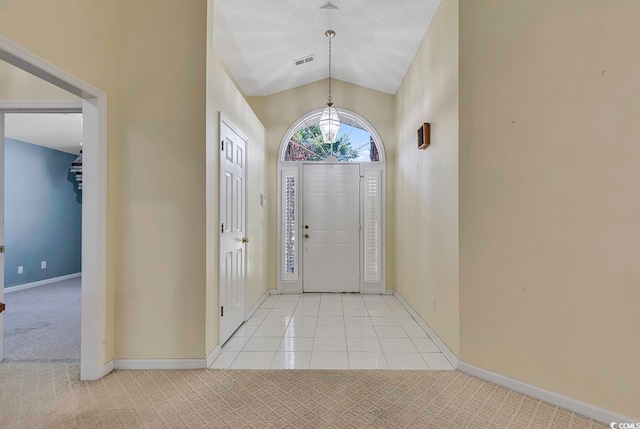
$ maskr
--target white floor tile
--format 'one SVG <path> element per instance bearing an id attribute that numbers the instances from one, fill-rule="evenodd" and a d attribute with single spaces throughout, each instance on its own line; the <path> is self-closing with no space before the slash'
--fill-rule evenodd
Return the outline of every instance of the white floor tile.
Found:
<path id="1" fill-rule="evenodd" d="M 259 325 L 263 322 L 264 318 L 265 317 L 258 317 L 254 316 L 250 318 L 250 319 L 243 323 L 250 326 L 253 325 Z"/>
<path id="2" fill-rule="evenodd" d="M 296 316 L 295 313 L 294 315 L 290 322 L 290 325 L 301 326 L 316 326 L 317 324 L 317 317 Z"/>
<path id="3" fill-rule="evenodd" d="M 347 347 L 349 352 L 381 352 L 382 350 L 379 342 L 377 338 L 347 338 Z"/>
<path id="4" fill-rule="evenodd" d="M 383 353 L 348 352 L 349 366 L 350 369 L 387 369 L 388 367 L 385 357 Z"/>
<path id="5" fill-rule="evenodd" d="M 249 325 L 243 324 L 233 335 L 233 337 L 251 337 L 259 327 L 258 325 Z"/>
<path id="6" fill-rule="evenodd" d="M 332 338 L 345 337 L 345 328 L 341 326 L 319 326 L 316 328 L 315 337 L 327 337 Z"/>
<path id="7" fill-rule="evenodd" d="M 308 369 L 310 364 L 311 352 L 276 352 L 269 369 Z"/>
<path id="8" fill-rule="evenodd" d="M 312 351 L 317 352 L 346 352 L 347 348 L 345 338 L 320 338 L 316 337 L 313 343 L 313 347 Z"/>
<path id="9" fill-rule="evenodd" d="M 262 326 L 287 326 L 291 320 L 293 318 L 290 316 L 269 316 L 265 317 L 261 325 Z"/>
<path id="10" fill-rule="evenodd" d="M 365 307 L 360 308 L 356 308 L 344 307 L 343 312 L 345 317 L 367 317 L 369 316 L 368 312 Z"/>
<path id="11" fill-rule="evenodd" d="M 409 337 L 416 338 L 429 338 L 428 334 L 420 327 L 404 327 L 404 328 L 407 333 Z"/>
<path id="12" fill-rule="evenodd" d="M 278 300 L 278 302 L 293 302 L 298 303 L 301 298 L 301 294 L 282 294 Z"/>
<path id="13" fill-rule="evenodd" d="M 385 353 L 385 357 L 390 370 L 416 370 L 429 369 L 419 353 Z"/>
<path id="14" fill-rule="evenodd" d="M 372 324 L 375 326 L 401 326 L 397 318 L 395 317 L 371 317 Z"/>
<path id="15" fill-rule="evenodd" d="M 275 354 L 275 352 L 241 352 L 236 358 L 232 364 L 230 368 L 235 369 L 262 369 L 269 368 Z"/>
<path id="16" fill-rule="evenodd" d="M 348 360 L 348 354 L 345 352 L 313 352 L 311 356 L 310 367 L 312 369 L 349 369 Z"/>
<path id="17" fill-rule="evenodd" d="M 269 312 L 272 309 L 268 308 L 258 308 L 260 309 L 256 310 L 252 316 L 257 317 L 263 317 L 267 316 Z"/>
<path id="18" fill-rule="evenodd" d="M 324 303 L 341 303 L 342 299 L 341 294 L 322 294 L 321 299 L 321 305 Z"/>
<path id="19" fill-rule="evenodd" d="M 427 364 L 428 368 L 434 370 L 453 370 L 453 367 L 442 353 L 422 353 L 421 355 Z"/>
<path id="20" fill-rule="evenodd" d="M 325 309 L 321 307 L 318 314 L 321 317 L 342 317 L 343 315 L 343 311 L 340 307 L 340 309 Z"/>
<path id="21" fill-rule="evenodd" d="M 291 352 L 293 351 L 308 352 L 312 351 L 313 347 L 314 337 L 307 338 L 293 337 L 284 337 L 281 342 L 278 351 L 283 352 Z"/>
<path id="22" fill-rule="evenodd" d="M 344 318 L 345 324 L 345 326 L 373 326 L 371 319 L 368 317 L 346 317 Z"/>
<path id="23" fill-rule="evenodd" d="M 210 368 L 215 369 L 228 369 L 239 353 L 239 352 L 235 351 L 233 352 L 222 352 L 216 359 L 213 363 Z"/>
<path id="24" fill-rule="evenodd" d="M 381 309 L 373 308 L 368 310 L 370 316 L 373 317 L 377 317 L 394 318 L 396 317 L 394 313 L 394 312 L 389 309 Z"/>
<path id="25" fill-rule="evenodd" d="M 376 338 L 378 337 L 377 333 L 372 326 L 346 326 L 346 337 Z"/>
<path id="26" fill-rule="evenodd" d="M 406 338 L 408 337 L 406 333 L 402 327 L 394 327 L 380 326 L 376 326 L 375 329 L 379 338 Z"/>
<path id="27" fill-rule="evenodd" d="M 319 316 L 317 322 L 317 326 L 338 326 L 343 327 L 345 323 L 344 318 L 342 317 L 329 317 Z"/>
<path id="28" fill-rule="evenodd" d="M 331 310 L 343 312 L 342 311 L 343 308 L 341 303 L 340 302 L 334 303 L 333 302 L 327 303 L 321 302 L 320 305 L 319 309 L 322 310 Z"/>
<path id="29" fill-rule="evenodd" d="M 297 301 L 278 301 L 273 307 L 274 309 L 279 308 L 296 308 L 297 306 Z"/>
<path id="30" fill-rule="evenodd" d="M 418 352 L 423 353 L 439 353 L 441 352 L 434 342 L 429 338 L 411 338 Z"/>
<path id="31" fill-rule="evenodd" d="M 310 326 L 290 325 L 287 329 L 284 335 L 286 337 L 297 337 L 301 338 L 310 337 L 312 338 L 315 337 L 316 327 L 314 326 Z"/>
<path id="32" fill-rule="evenodd" d="M 319 308 L 320 304 L 320 299 L 306 299 L 302 298 L 298 303 L 297 309 L 298 308 Z"/>
<path id="33" fill-rule="evenodd" d="M 382 349 L 385 353 L 417 353 L 418 351 L 410 339 L 406 338 L 379 338 Z"/>
<path id="34" fill-rule="evenodd" d="M 278 350 L 281 340 L 280 336 L 276 338 L 266 337 L 253 337 L 246 343 L 242 351 L 249 352 L 247 351 L 255 352 L 274 351 Z"/>
<path id="35" fill-rule="evenodd" d="M 233 336 L 224 344 L 222 348 L 222 352 L 241 351 L 244 346 L 249 339 L 248 337 L 239 337 Z"/>
<path id="36" fill-rule="evenodd" d="M 293 316 L 293 314 L 295 310 L 295 308 L 274 308 L 269 312 L 268 316 L 274 317 L 279 316 Z"/>
<path id="37" fill-rule="evenodd" d="M 392 311 L 396 318 L 397 317 L 399 318 L 404 317 L 411 317 L 411 315 L 403 308 L 392 308 Z"/>
<path id="38" fill-rule="evenodd" d="M 406 328 L 407 327 L 413 327 L 420 328 L 420 325 L 412 318 L 407 318 L 401 317 L 403 318 L 398 318 L 400 325 Z"/>
<path id="39" fill-rule="evenodd" d="M 296 317 L 300 316 L 307 317 L 317 317 L 319 311 L 317 307 L 315 308 L 303 308 L 297 307 L 293 315 Z"/>
<path id="40" fill-rule="evenodd" d="M 283 337 L 288 326 L 260 326 L 256 331 L 253 336 L 253 338 L 258 337 Z"/>

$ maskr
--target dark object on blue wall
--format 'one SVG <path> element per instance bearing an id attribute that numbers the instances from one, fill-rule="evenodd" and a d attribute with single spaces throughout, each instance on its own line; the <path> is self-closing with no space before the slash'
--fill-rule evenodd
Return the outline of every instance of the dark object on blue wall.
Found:
<path id="1" fill-rule="evenodd" d="M 74 155 L 6 138 L 5 151 L 5 287 L 8 287 L 81 272 L 81 216 L 82 208 L 74 187 L 69 184 L 69 165 L 76 159 Z M 46 261 L 46 269 L 41 269 L 41 261 Z M 18 266 L 23 266 L 23 273 L 18 275 Z"/>

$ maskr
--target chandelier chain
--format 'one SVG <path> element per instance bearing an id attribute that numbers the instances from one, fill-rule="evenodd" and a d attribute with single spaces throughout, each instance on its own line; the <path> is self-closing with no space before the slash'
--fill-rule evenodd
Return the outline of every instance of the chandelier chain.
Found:
<path id="1" fill-rule="evenodd" d="M 332 102 L 331 89 L 332 73 L 331 75 L 332 55 L 332 51 L 331 46 L 332 42 L 332 38 L 333 37 L 329 36 L 329 85 L 329 91 L 328 100 L 330 104 Z"/>

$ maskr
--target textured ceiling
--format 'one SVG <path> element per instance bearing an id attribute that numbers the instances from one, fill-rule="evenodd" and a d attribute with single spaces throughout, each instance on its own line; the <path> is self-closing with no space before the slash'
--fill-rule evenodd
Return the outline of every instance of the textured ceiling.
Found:
<path id="1" fill-rule="evenodd" d="M 303 85 L 328 77 L 328 41 L 323 32 L 331 27 L 337 33 L 332 43 L 333 58 L 332 73 L 334 78 L 390 94 L 395 94 L 439 5 L 441 0 L 331 0 L 338 10 L 320 9 L 328 0 L 216 0 L 214 14 L 214 46 L 219 56 L 247 96 L 266 95 Z M 315 60 L 299 66 L 294 66 L 294 60 L 315 54 Z"/>
<path id="2" fill-rule="evenodd" d="M 78 154 L 80 150 L 80 143 L 82 139 L 82 114 L 54 114 L 50 113 L 40 114 L 29 113 L 27 114 L 6 114 L 5 119 L 5 136 L 17 140 L 50 148 L 69 153 Z"/>

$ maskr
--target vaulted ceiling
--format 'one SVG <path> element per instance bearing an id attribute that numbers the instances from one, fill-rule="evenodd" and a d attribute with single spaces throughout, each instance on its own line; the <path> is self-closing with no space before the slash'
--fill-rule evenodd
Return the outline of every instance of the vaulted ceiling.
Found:
<path id="1" fill-rule="evenodd" d="M 328 28 L 337 31 L 332 43 L 332 74 L 334 78 L 390 94 L 395 94 L 439 5 L 441 0 L 332 0 L 327 6 L 327 0 L 216 0 L 214 4 L 214 46 L 219 56 L 247 96 L 267 95 L 310 83 L 328 77 L 328 41 L 324 33 Z M 296 60 L 311 57 L 315 58 L 298 66 L 294 64 Z"/>

